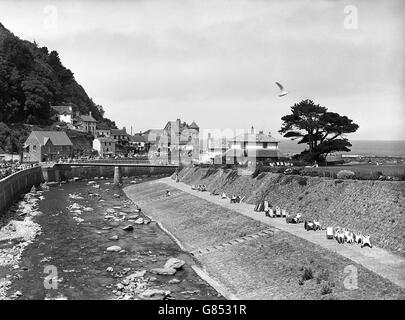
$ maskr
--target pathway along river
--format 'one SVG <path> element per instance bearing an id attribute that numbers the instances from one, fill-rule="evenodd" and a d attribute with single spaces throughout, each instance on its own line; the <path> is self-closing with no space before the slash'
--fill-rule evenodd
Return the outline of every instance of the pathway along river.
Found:
<path id="1" fill-rule="evenodd" d="M 45 198 L 39 201 L 39 210 L 43 213 L 31 218 L 41 226 L 41 231 L 23 252 L 18 265 L 0 266 L 0 280 L 8 279 L 11 283 L 6 292 L 6 299 L 139 299 L 139 292 L 142 298 L 150 298 L 161 299 L 165 296 L 170 299 L 224 299 L 217 292 L 198 276 L 189 266 L 194 262 L 189 255 L 180 250 L 168 235 L 163 232 L 155 222 L 139 225 L 128 219 L 136 213 L 136 207 L 125 195 L 121 187 L 113 186 L 111 179 L 93 181 L 81 181 L 52 186 L 49 191 L 42 193 Z M 186 264 L 172 276 L 151 274 L 150 269 L 162 267 L 171 256 L 184 260 Z M 6 223 L 2 222 L 0 228 L 11 220 L 23 220 L 14 210 L 10 210 Z M 53 284 L 49 280 L 53 274 L 57 270 L 57 288 L 45 288 L 44 283 Z M 109 246 L 119 246 L 126 252 L 106 252 Z M 2 242 L 0 251 L 14 244 Z M 134 228 L 131 232 L 122 229 L 130 223 Z M 113 236 L 118 236 L 119 240 L 109 240 Z M 154 293 L 146 289 L 158 289 Z M 71 198 L 69 194 L 80 197 Z M 128 288 L 136 289 L 135 293 Z M 137 184 L 143 180 L 137 179 Z M 134 276 L 128 279 L 129 274 Z"/>

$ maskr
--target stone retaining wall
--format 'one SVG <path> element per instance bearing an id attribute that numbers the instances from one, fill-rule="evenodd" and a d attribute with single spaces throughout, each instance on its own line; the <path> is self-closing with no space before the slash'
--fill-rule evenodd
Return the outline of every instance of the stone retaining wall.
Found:
<path id="1" fill-rule="evenodd" d="M 58 181 L 63 180 L 70 179 L 74 177 L 78 177 L 84 179 L 91 179 L 95 177 L 107 177 L 112 178 L 114 175 L 114 166 L 73 166 L 69 167 L 65 165 L 59 166 L 57 164 L 52 167 L 43 168 L 43 173 L 45 181 Z M 165 174 L 170 175 L 177 169 L 173 167 L 141 167 L 127 166 L 129 167 L 121 166 L 121 175 L 130 177 L 131 176 L 140 176 L 145 175 L 149 176 L 154 175 L 160 175 Z"/>
<path id="2" fill-rule="evenodd" d="M 191 168 L 185 168 L 180 173 L 180 181 L 190 184 L 206 184 L 209 191 L 225 192 L 228 196 L 235 195 L 245 196 L 245 201 L 249 203 L 254 204 L 261 200 L 268 200 L 272 206 L 279 206 L 293 213 L 301 212 L 305 218 L 310 219 L 318 217 L 323 225 L 338 226 L 360 231 L 371 236 L 372 241 L 379 246 L 404 255 L 405 247 L 405 182 L 382 181 L 343 180 L 315 177 L 306 177 L 269 173 L 261 173 L 255 179 L 250 176 L 241 176 L 234 170 Z"/>
<path id="3" fill-rule="evenodd" d="M 34 167 L 17 172 L 1 180 L 0 181 L 0 215 L 7 211 L 9 207 L 21 194 L 25 193 L 30 190 L 33 185 L 38 186 L 43 180 L 42 171 L 41 167 Z"/>

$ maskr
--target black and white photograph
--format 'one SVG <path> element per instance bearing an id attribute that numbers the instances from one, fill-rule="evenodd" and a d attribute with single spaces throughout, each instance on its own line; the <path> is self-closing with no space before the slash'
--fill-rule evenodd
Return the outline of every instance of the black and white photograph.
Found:
<path id="1" fill-rule="evenodd" d="M 252 315 L 255 300 L 311 301 L 340 300 L 405 300 L 405 1 L 401 0 L 63 0 L 0 0 L 0 300 L 108 300 L 120 304 L 131 302 L 131 308 L 146 302 L 145 312 L 152 317 L 208 318 L 227 314 L 228 319 Z"/>

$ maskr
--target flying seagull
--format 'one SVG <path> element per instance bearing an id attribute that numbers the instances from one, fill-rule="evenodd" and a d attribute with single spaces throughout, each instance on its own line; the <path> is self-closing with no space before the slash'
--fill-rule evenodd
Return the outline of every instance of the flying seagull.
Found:
<path id="1" fill-rule="evenodd" d="M 279 95 L 279 97 L 281 97 L 287 95 L 289 92 L 286 90 L 284 88 L 279 82 L 275 82 L 276 84 L 279 88 L 281 92 Z"/>

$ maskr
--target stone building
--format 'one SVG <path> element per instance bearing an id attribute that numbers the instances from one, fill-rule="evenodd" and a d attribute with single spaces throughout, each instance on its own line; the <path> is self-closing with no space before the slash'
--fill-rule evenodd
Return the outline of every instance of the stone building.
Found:
<path id="1" fill-rule="evenodd" d="M 65 132 L 61 131 L 32 131 L 25 142 L 24 147 L 28 155 L 28 161 L 33 162 L 52 161 L 56 161 L 60 159 L 72 157 L 73 151 L 73 145 L 71 141 Z"/>

